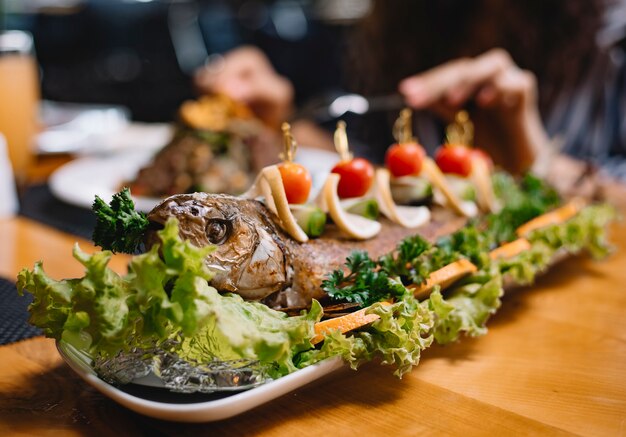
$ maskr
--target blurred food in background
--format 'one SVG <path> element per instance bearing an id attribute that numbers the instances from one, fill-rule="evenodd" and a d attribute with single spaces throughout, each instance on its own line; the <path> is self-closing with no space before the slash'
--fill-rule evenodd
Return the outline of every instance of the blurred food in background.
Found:
<path id="1" fill-rule="evenodd" d="M 290 78 L 296 90 L 296 102 L 303 102 L 323 91 L 340 86 L 342 52 L 344 36 L 350 25 L 368 11 L 371 4 L 370 0 L 303 0 L 299 1 L 251 0 L 5 0 L 8 13 L 7 26 L 32 31 L 42 74 L 42 96 L 46 100 L 81 103 L 104 103 L 129 107 L 134 121 L 166 122 L 172 119 L 181 103 L 197 95 L 191 79 L 194 71 L 208 60 L 214 60 L 227 51 L 244 44 L 253 44 L 268 54 L 272 63 L 279 73 Z"/>
<path id="2" fill-rule="evenodd" d="M 173 194 L 200 191 L 215 193 L 240 194 L 248 188 L 252 181 L 254 169 L 250 151 L 250 144 L 255 141 L 261 126 L 248 108 L 223 95 L 202 96 L 199 100 L 184 102 L 179 111 L 179 122 L 171 142 L 158 152 L 152 161 L 138 172 L 136 179 L 128 183 L 134 195 L 150 197 L 162 197 Z"/>

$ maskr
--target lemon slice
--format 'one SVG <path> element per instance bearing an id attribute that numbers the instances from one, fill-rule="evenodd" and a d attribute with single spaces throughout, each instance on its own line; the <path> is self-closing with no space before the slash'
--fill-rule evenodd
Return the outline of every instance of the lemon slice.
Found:
<path id="1" fill-rule="evenodd" d="M 422 167 L 422 172 L 423 176 L 430 180 L 433 186 L 441 192 L 445 198 L 448 205 L 458 214 L 468 217 L 474 217 L 478 212 L 475 202 L 461 201 L 455 193 L 451 189 L 444 175 L 438 167 L 436 163 L 430 158 L 426 157 L 423 162 Z"/>
<path id="2" fill-rule="evenodd" d="M 472 157 L 472 171 L 470 176 L 476 189 L 476 194 L 478 205 L 483 211 L 495 213 L 499 208 L 495 196 L 491 180 L 489 167 L 485 160 L 479 157 Z"/>
<path id="3" fill-rule="evenodd" d="M 416 228 L 426 223 L 430 220 L 430 210 L 424 206 L 402 206 L 396 205 L 393 199 L 390 187 L 390 173 L 387 169 L 381 168 L 376 170 L 375 181 L 375 190 L 376 200 L 378 201 L 380 210 L 384 215 L 392 221 L 399 224 L 404 227 L 409 228 Z"/>
<path id="4" fill-rule="evenodd" d="M 279 169 L 275 164 L 262 169 L 249 190 L 243 193 L 241 197 L 253 199 L 263 195 L 267 208 L 275 214 L 279 219 L 281 227 L 295 240 L 299 242 L 304 242 L 308 241 L 308 237 L 305 232 L 298 224 L 290 209 L 285 192 L 283 181 Z"/>
<path id="5" fill-rule="evenodd" d="M 328 177 L 323 188 L 323 192 L 324 202 L 333 221 L 343 232 L 351 238 L 362 240 L 368 239 L 373 237 L 379 233 L 381 229 L 381 224 L 376 221 L 368 219 L 358 215 L 348 213 L 343 210 L 337 191 L 340 175 L 331 172 Z"/>
<path id="6" fill-rule="evenodd" d="M 461 201 L 460 204 L 463 213 L 461 214 L 469 218 L 475 217 L 478 215 L 479 211 L 478 207 L 476 203 L 472 201 Z"/>

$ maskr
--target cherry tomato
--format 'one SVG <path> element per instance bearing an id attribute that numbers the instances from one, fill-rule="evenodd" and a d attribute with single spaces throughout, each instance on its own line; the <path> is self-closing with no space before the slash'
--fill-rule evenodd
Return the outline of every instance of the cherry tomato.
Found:
<path id="1" fill-rule="evenodd" d="M 478 157 L 482 159 L 486 162 L 489 169 L 490 170 L 492 170 L 494 166 L 494 163 L 491 157 L 484 150 L 476 148 L 475 148 L 471 150 L 472 157 Z"/>
<path id="2" fill-rule="evenodd" d="M 445 173 L 451 173 L 466 177 L 471 173 L 472 166 L 471 157 L 472 150 L 466 146 L 446 144 L 440 147 L 436 152 L 435 157 L 435 161 L 441 170 Z"/>
<path id="3" fill-rule="evenodd" d="M 403 144 L 394 144 L 387 150 L 385 158 L 385 164 L 394 177 L 398 177 L 417 174 L 421 171 L 423 160 L 426 154 L 422 146 L 416 143 L 405 143 Z"/>
<path id="4" fill-rule="evenodd" d="M 374 172 L 374 167 L 370 162 L 362 158 L 357 158 L 347 161 L 342 161 L 335 165 L 331 172 L 341 175 L 338 186 L 338 194 L 340 198 L 360 197 L 366 194 L 370 188 L 373 182 Z"/>
<path id="5" fill-rule="evenodd" d="M 305 203 L 308 199 L 312 184 L 312 180 L 308 170 L 306 168 L 299 164 L 291 162 L 283 162 L 278 167 L 279 171 L 280 171 L 288 203 L 295 204 Z"/>

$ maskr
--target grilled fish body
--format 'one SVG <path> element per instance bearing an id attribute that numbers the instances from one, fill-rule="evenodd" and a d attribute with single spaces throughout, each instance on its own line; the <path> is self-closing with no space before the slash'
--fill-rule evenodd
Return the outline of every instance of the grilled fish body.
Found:
<path id="1" fill-rule="evenodd" d="M 354 250 L 365 250 L 373 259 L 393 250 L 400 240 L 417 232 L 382 219 L 383 228 L 378 237 L 364 241 L 346 240 L 333 225 L 327 226 L 327 230 L 322 237 L 305 243 L 297 243 L 279 228 L 277 218 L 261 202 L 224 195 L 201 193 L 174 195 L 160 203 L 147 216 L 152 223 L 164 224 L 170 217 L 178 218 L 181 237 L 200 247 L 211 244 L 217 249 L 206 257 L 206 264 L 216 272 L 211 284 L 220 291 L 237 293 L 246 299 L 262 300 L 272 307 L 279 308 L 306 306 L 314 299 L 324 298 L 324 292 L 319 286 L 326 275 L 343 264 L 347 256 Z M 444 209 L 435 209 L 433 213 L 433 221 L 419 229 L 419 234 L 430 241 L 460 228 L 466 221 Z M 148 246 L 158 242 L 157 234 L 151 230 L 146 237 Z"/>

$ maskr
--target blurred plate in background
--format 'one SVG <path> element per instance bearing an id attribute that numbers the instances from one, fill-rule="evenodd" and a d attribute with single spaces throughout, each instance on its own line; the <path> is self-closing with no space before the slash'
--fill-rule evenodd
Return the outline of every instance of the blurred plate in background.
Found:
<path id="1" fill-rule="evenodd" d="M 45 130 L 38 134 L 35 140 L 35 151 L 40 154 L 69 153 L 91 154 L 96 153 L 106 153 L 128 148 L 148 148 L 153 149 L 162 146 L 167 143 L 173 132 L 172 127 L 165 123 L 138 123 L 130 122 L 130 113 L 128 109 L 122 106 L 102 105 L 92 105 L 43 101 L 40 107 L 40 121 L 45 126 Z"/>
<path id="2" fill-rule="evenodd" d="M 59 168 L 49 179 L 49 186 L 52 193 L 61 200 L 70 204 L 90 209 L 96 194 L 109 203 L 112 195 L 120 190 L 125 182 L 132 181 L 140 168 L 146 165 L 157 151 L 149 148 L 135 150 L 128 150 L 124 152 L 102 157 L 96 156 L 89 156 L 77 159 Z M 303 147 L 299 147 L 296 161 L 301 163 L 307 167 L 311 173 L 313 181 L 312 196 L 320 189 L 333 166 L 339 159 L 337 153 L 322 150 Z M 137 196 L 133 196 L 138 211 L 149 212 L 161 199 Z"/>

